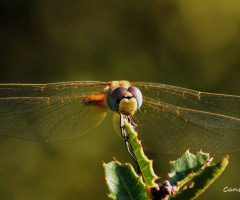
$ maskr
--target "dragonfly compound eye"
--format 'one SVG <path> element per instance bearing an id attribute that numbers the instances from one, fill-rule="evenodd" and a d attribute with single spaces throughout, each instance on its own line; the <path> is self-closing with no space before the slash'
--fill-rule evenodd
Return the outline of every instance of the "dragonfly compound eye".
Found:
<path id="1" fill-rule="evenodd" d="M 142 94 L 140 90 L 136 87 L 130 86 L 132 87 L 130 87 L 126 90 L 131 93 L 133 97 L 137 100 L 137 109 L 139 109 L 141 107 L 142 103 Z"/>
<path id="2" fill-rule="evenodd" d="M 111 109 L 115 111 L 119 111 L 119 104 L 120 102 L 124 97 L 127 92 L 127 89 L 123 87 L 119 87 L 114 90 L 113 91 L 110 98 L 110 105 Z"/>
<path id="3" fill-rule="evenodd" d="M 142 101 L 142 95 L 139 89 L 135 87 L 130 87 L 127 89 L 124 87 L 117 87 L 112 93 L 110 99 L 110 105 L 111 109 L 125 115 L 133 115 L 136 110 L 141 107 Z"/>

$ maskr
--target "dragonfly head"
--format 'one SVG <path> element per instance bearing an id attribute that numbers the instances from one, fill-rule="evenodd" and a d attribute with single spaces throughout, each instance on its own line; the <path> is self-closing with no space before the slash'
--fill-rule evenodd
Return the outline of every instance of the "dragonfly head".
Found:
<path id="1" fill-rule="evenodd" d="M 124 115 L 132 115 L 134 114 L 136 110 L 140 108 L 142 104 L 142 94 L 140 90 L 137 88 L 132 86 L 127 88 L 125 87 L 118 87 L 112 91 L 109 101 L 111 109 L 120 113 Z"/>

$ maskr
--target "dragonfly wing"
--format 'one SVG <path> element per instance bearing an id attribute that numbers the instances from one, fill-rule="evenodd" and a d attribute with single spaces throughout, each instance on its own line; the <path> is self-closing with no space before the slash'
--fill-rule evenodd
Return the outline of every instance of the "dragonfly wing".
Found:
<path id="1" fill-rule="evenodd" d="M 239 117 L 240 97 L 235 96 L 221 95 L 205 93 L 200 93 L 196 91 L 160 84 L 132 83 L 142 91 L 143 95 L 143 104 L 140 110 L 134 115 L 137 121 L 140 139 L 141 139 L 144 147 L 149 150 L 155 152 L 175 154 L 182 154 L 188 147 L 192 151 L 197 151 L 202 149 L 206 152 L 216 153 L 240 151 L 240 121 Z"/>
<path id="2" fill-rule="evenodd" d="M 140 89 L 144 97 L 146 97 L 166 103 L 177 106 L 200 111 L 204 111 L 212 113 L 224 115 L 237 118 L 240 118 L 240 96 L 229 95 L 209 93 L 192 90 L 174 86 L 162 84 L 154 83 L 145 83 L 137 82 L 132 84 Z"/>
<path id="3" fill-rule="evenodd" d="M 0 135 L 17 137 L 32 140 L 56 141 L 76 138 L 81 136 L 93 129 L 103 120 L 106 114 L 106 108 L 93 106 L 84 105 L 83 100 L 89 95 L 102 92 L 107 83 L 97 82 L 67 82 L 65 83 L 28 85 L 20 84 L 0 85 Z"/>

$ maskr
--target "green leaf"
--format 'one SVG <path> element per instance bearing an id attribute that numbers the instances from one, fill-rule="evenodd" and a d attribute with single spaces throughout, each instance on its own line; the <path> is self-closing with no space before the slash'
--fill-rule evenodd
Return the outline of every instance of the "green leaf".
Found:
<path id="1" fill-rule="evenodd" d="M 215 164 L 211 164 L 209 163 L 213 160 L 209 160 L 201 169 L 200 167 L 198 171 L 188 174 L 186 174 L 186 177 L 181 177 L 180 185 L 178 182 L 178 187 L 183 185 L 191 181 L 192 182 L 191 186 L 186 188 L 181 191 L 178 191 L 176 195 L 172 196 L 170 196 L 170 200 L 180 200 L 184 199 L 187 200 L 191 200 L 195 199 L 211 185 L 221 174 L 224 171 L 228 164 L 228 156 L 225 156 L 219 163 Z M 179 173 L 181 173 L 180 170 Z"/>
<path id="2" fill-rule="evenodd" d="M 155 182 L 159 177 L 154 173 L 152 164 L 153 162 L 153 161 L 148 159 L 145 155 L 143 151 L 143 149 L 140 142 L 139 141 L 137 136 L 138 136 L 137 132 L 134 129 L 131 124 L 126 121 L 128 120 L 124 120 L 125 127 L 126 131 L 129 135 L 129 140 L 132 147 L 133 152 L 138 163 L 143 177 L 147 188 L 150 187 L 154 187 L 156 186 Z"/>
<path id="3" fill-rule="evenodd" d="M 134 169 L 133 168 L 130 164 L 122 164 L 119 162 L 115 160 L 107 164 L 103 163 L 103 165 L 105 173 L 105 178 L 110 194 L 108 195 L 111 199 L 130 200 L 150 200 L 146 192 L 145 185 L 142 180 L 142 177 L 135 173 Z"/>
<path id="4" fill-rule="evenodd" d="M 193 175 L 201 169 L 202 170 L 205 166 L 206 164 L 211 163 L 209 162 L 213 159 L 210 159 L 209 154 L 201 152 L 201 151 L 196 154 L 198 155 L 191 154 L 188 149 L 182 156 L 182 157 L 178 159 L 175 161 L 170 161 L 170 165 L 171 169 L 169 174 L 168 175 L 170 179 L 170 184 L 172 185 L 176 185 L 179 189 L 184 184 L 190 179 L 191 179 Z"/>

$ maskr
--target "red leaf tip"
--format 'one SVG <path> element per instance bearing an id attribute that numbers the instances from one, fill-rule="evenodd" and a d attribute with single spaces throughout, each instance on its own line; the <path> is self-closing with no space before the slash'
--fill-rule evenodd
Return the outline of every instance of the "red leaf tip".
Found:
<path id="1" fill-rule="evenodd" d="M 189 175 L 193 175 L 194 173 L 192 170 L 189 174 Z"/>

